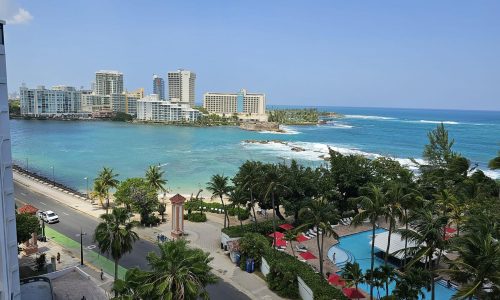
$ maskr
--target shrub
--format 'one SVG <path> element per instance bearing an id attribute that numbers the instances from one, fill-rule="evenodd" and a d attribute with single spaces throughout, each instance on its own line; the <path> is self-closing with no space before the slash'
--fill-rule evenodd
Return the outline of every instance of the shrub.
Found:
<path id="1" fill-rule="evenodd" d="M 203 214 L 197 213 L 190 213 L 192 214 L 187 214 L 184 216 L 186 220 L 193 222 L 206 222 L 207 220 L 206 214 L 204 212 Z"/>
<path id="2" fill-rule="evenodd" d="M 151 225 L 156 226 L 160 223 L 160 219 L 157 217 L 153 215 L 151 215 L 144 217 L 142 220 L 142 224 L 145 226 L 149 226 Z"/>
<path id="3" fill-rule="evenodd" d="M 256 224 L 254 223 L 246 224 L 242 226 L 238 225 L 227 227 L 221 231 L 226 234 L 231 238 L 238 237 L 242 237 L 244 234 L 249 232 L 258 233 L 262 235 L 266 235 L 273 232 L 272 220 L 264 221 Z M 284 223 L 284 221 L 276 220 L 276 227 Z"/>
<path id="4" fill-rule="evenodd" d="M 270 266 L 270 272 L 266 277 L 269 287 L 279 295 L 283 297 L 292 298 L 299 298 L 296 275 L 300 276 L 313 292 L 314 294 L 314 299 L 346 299 L 346 298 L 339 289 L 329 285 L 327 281 L 319 274 L 315 273 L 308 264 L 299 261 L 291 255 L 275 250 L 268 246 L 265 257 Z"/>
<path id="5" fill-rule="evenodd" d="M 268 239 L 260 234 L 254 233 L 246 233 L 239 241 L 240 252 L 241 256 L 241 261 L 246 263 L 246 258 L 254 258 L 256 268 L 260 267 L 261 262 L 263 254 L 266 253 L 266 249 L 270 247 L 270 244 Z"/>
<path id="6" fill-rule="evenodd" d="M 36 257 L 35 263 L 36 261 L 36 270 L 39 272 L 43 272 L 45 270 L 46 262 L 46 255 L 47 254 L 43 253 L 37 258 Z"/>

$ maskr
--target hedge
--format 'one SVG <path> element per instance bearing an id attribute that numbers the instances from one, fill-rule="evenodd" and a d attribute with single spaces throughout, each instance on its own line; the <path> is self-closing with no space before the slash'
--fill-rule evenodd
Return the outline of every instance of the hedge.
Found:
<path id="1" fill-rule="evenodd" d="M 213 202 L 191 201 L 187 201 L 185 204 L 185 210 L 199 211 L 201 206 L 206 208 L 202 211 L 217 213 L 223 213 L 223 207 L 221 203 Z M 241 208 L 237 208 L 230 204 L 225 206 L 227 210 L 228 215 L 233 216 L 238 212 L 238 220 L 244 220 L 249 219 L 250 213 L 247 209 Z"/>
<path id="2" fill-rule="evenodd" d="M 313 269 L 306 263 L 300 261 L 288 254 L 276 250 L 269 247 L 265 256 L 266 261 L 270 264 L 270 272 L 266 277 L 270 289 L 274 291 L 282 297 L 296 299 L 300 299 L 298 288 L 297 276 L 300 276 L 310 289 L 313 291 L 314 299 L 326 300 L 335 299 L 347 299 L 340 290 L 328 284 L 322 275 L 315 273 Z"/>
<path id="3" fill-rule="evenodd" d="M 187 220 L 193 222 L 205 222 L 207 221 L 207 217 L 205 213 L 202 214 L 198 213 L 192 213 L 190 214 L 185 214 L 184 217 Z"/>
<path id="4" fill-rule="evenodd" d="M 226 234 L 232 238 L 238 237 L 242 237 L 246 233 L 252 232 L 267 236 L 268 234 L 273 232 L 272 219 L 267 221 L 259 222 L 257 224 L 253 223 L 246 224 L 242 226 L 238 225 L 227 227 L 221 230 Z M 278 226 L 286 222 L 281 220 L 276 220 L 276 226 L 278 230 Z"/>

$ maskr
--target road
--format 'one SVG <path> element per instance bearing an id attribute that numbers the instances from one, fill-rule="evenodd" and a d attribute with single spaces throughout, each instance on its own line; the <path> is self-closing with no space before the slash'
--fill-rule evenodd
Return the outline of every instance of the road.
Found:
<path id="1" fill-rule="evenodd" d="M 50 197 L 33 191 L 24 185 L 14 182 L 16 204 L 20 207 L 24 203 L 30 204 L 41 210 L 52 210 L 59 216 L 60 222 L 46 225 L 74 240 L 80 242 L 79 234 L 81 230 L 87 234 L 84 238 L 83 246 L 87 247 L 93 244 L 94 237 L 93 236 L 94 230 L 98 223 L 97 219 L 61 203 Z M 148 270 L 149 268 L 145 257 L 147 253 L 154 251 L 158 253 L 156 245 L 146 240 L 141 239 L 135 243 L 132 252 L 124 255 L 120 261 L 120 265 L 126 268 L 130 268 L 137 267 L 144 270 Z M 249 297 L 221 279 L 217 284 L 208 286 L 207 289 L 210 295 L 211 299 L 249 299 Z"/>

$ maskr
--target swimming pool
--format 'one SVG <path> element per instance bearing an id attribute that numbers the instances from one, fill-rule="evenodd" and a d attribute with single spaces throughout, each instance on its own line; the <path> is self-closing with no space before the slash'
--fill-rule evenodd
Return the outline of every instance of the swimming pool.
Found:
<path id="1" fill-rule="evenodd" d="M 347 258 L 352 257 L 352 262 L 357 262 L 363 271 L 370 269 L 371 259 L 371 247 L 370 243 L 371 239 L 371 230 L 362 232 L 340 238 L 338 244 L 329 248 L 328 256 L 331 261 L 333 253 L 338 253 L 339 249 L 346 254 L 336 254 L 336 262 L 339 267 L 343 266 L 346 262 L 340 263 L 340 257 L 344 258 L 346 255 Z M 436 282 L 436 290 L 435 294 L 437 300 L 446 300 L 451 299 L 456 292 L 456 290 L 451 288 L 452 289 L 446 287 L 446 283 L 442 282 Z M 375 268 L 384 264 L 383 260 L 375 256 Z M 358 286 L 367 292 L 369 292 L 370 288 L 368 284 L 362 284 Z M 431 291 L 424 290 L 425 299 L 430 299 L 431 295 Z M 395 288 L 395 284 L 393 281 L 389 286 L 389 294 Z M 385 297 L 385 288 L 380 288 L 380 295 Z M 386 231 L 385 229 L 377 229 L 376 234 Z M 374 295 L 376 298 L 377 292 L 375 288 Z"/>

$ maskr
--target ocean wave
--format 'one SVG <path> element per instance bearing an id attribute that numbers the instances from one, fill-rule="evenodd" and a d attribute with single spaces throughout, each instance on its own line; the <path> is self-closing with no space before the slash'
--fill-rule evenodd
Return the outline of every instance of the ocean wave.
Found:
<path id="1" fill-rule="evenodd" d="M 417 122 L 422 123 L 437 124 L 441 124 L 441 123 L 449 125 L 457 125 L 461 123 L 454 121 L 442 121 L 426 120 L 420 120 Z"/>
<path id="2" fill-rule="evenodd" d="M 347 115 L 343 116 L 346 118 L 357 119 L 363 119 L 380 120 L 394 120 L 397 118 L 389 117 L 378 116 L 368 115 Z"/>
<path id="3" fill-rule="evenodd" d="M 485 170 L 481 169 L 484 173 L 487 176 L 494 179 L 500 179 L 500 171 L 496 171 L 487 169 Z"/>
<path id="4" fill-rule="evenodd" d="M 269 134 L 274 134 L 289 135 L 293 135 L 302 133 L 298 131 L 285 126 L 280 126 L 280 130 L 282 130 L 278 132 L 276 131 L 261 131 L 258 133 Z"/>
<path id="5" fill-rule="evenodd" d="M 336 122 L 338 121 L 327 121 L 326 124 L 332 126 L 329 126 L 329 128 L 346 129 L 350 129 L 354 127 L 354 126 L 342 123 Z M 322 126 L 324 125 L 320 125 L 318 126 Z"/>

